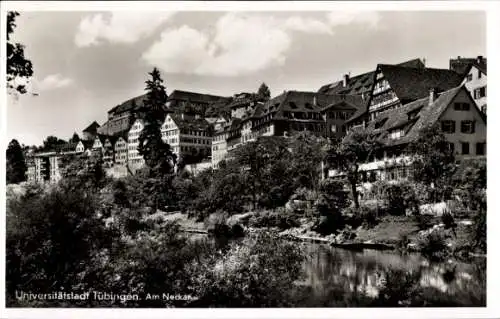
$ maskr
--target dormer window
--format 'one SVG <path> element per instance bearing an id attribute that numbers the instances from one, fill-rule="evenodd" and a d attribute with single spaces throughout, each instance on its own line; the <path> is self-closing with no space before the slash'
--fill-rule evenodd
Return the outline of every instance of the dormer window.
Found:
<path id="1" fill-rule="evenodd" d="M 392 130 L 389 135 L 390 139 L 398 139 L 404 136 L 405 134 L 404 128 L 403 130 L 402 128 L 400 129 Z"/>

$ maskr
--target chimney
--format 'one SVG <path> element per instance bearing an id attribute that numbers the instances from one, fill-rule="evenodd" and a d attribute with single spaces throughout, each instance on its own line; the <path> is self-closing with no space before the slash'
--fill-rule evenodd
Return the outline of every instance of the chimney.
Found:
<path id="1" fill-rule="evenodd" d="M 457 60 L 460 60 L 461 58 L 461 56 L 459 56 L 458 55 Z"/>
<path id="2" fill-rule="evenodd" d="M 423 57 L 422 62 L 425 68 L 426 64 L 426 59 L 424 58 Z"/>
<path id="3" fill-rule="evenodd" d="M 478 56 L 477 59 L 477 63 L 479 63 L 477 64 L 482 63 L 483 59 L 483 56 Z"/>
<path id="4" fill-rule="evenodd" d="M 435 88 L 431 88 L 429 91 L 429 105 L 433 104 L 436 98 L 436 92 Z"/>
<path id="5" fill-rule="evenodd" d="M 349 81 L 349 74 L 344 74 L 343 81 L 343 87 L 346 87 Z"/>

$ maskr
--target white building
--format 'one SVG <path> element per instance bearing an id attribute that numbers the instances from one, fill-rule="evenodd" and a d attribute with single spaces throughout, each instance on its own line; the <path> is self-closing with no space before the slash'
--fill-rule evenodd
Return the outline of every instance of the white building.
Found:
<path id="1" fill-rule="evenodd" d="M 173 151 L 177 156 L 178 158 L 185 158 L 189 156 L 195 156 L 201 159 L 210 157 L 212 144 L 212 135 L 210 131 L 210 125 L 205 119 L 199 118 L 193 115 L 183 113 L 181 114 L 167 114 L 164 122 L 161 128 L 162 140 L 170 145 Z"/>
<path id="2" fill-rule="evenodd" d="M 466 63 L 467 67 L 462 71 L 464 75 L 463 83 L 468 90 L 471 94 L 479 108 L 482 112 L 486 114 L 487 102 L 486 95 L 487 97 L 487 59 L 479 55 L 476 59 L 461 59 L 460 57 L 456 60 L 450 60 L 450 67 L 456 66 L 456 64 L 462 62 Z M 454 65 L 452 61 L 455 61 Z"/>
<path id="3" fill-rule="evenodd" d="M 144 128 L 144 121 L 141 119 L 137 119 L 134 123 L 129 131 L 128 136 L 128 155 L 127 153 L 129 167 L 134 171 L 143 167 L 145 163 L 143 156 L 139 154 L 138 150 L 139 144 L 139 137 L 141 133 Z"/>

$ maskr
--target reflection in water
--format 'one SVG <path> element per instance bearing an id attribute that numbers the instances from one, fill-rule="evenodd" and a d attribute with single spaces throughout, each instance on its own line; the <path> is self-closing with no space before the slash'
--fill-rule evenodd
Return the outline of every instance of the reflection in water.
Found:
<path id="1" fill-rule="evenodd" d="M 304 277 L 298 284 L 309 288 L 311 294 L 310 298 L 324 298 L 332 294 L 332 289 L 363 295 L 375 298 L 386 284 L 387 276 L 389 271 L 398 271 L 416 279 L 416 286 L 423 288 L 430 287 L 452 296 L 459 296 L 468 300 L 478 297 L 473 295 L 480 291 L 485 294 L 486 273 L 485 260 L 475 261 L 475 264 L 452 261 L 450 260 L 438 263 L 430 262 L 420 255 L 416 254 L 402 255 L 395 253 L 367 250 L 356 252 L 331 247 L 319 244 L 304 244 L 307 257 L 304 267 Z"/>

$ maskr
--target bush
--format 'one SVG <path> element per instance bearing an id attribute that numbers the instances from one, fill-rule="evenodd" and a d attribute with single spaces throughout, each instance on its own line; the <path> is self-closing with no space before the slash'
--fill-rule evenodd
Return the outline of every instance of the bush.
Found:
<path id="1" fill-rule="evenodd" d="M 278 209 L 275 211 L 264 211 L 254 215 L 250 218 L 249 222 L 249 226 L 254 228 L 275 227 L 279 228 L 281 230 L 285 230 L 294 227 L 299 227 L 300 225 L 298 216 L 292 213 L 288 213 L 283 209 Z"/>
<path id="2" fill-rule="evenodd" d="M 415 222 L 416 222 L 419 229 L 420 230 L 426 230 L 433 226 L 433 217 L 429 215 L 425 215 L 419 214 L 414 216 Z"/>
<path id="3" fill-rule="evenodd" d="M 487 244 L 487 238 L 486 215 L 486 210 L 479 210 L 475 215 L 473 219 L 473 227 L 470 235 L 472 240 L 473 246 L 481 252 L 486 254 Z"/>
<path id="4" fill-rule="evenodd" d="M 92 284 L 98 285 L 101 280 L 85 277 L 102 251 L 110 248 L 118 236 L 114 230 L 106 227 L 103 219 L 96 213 L 98 203 L 94 194 L 81 190 L 74 190 L 70 188 L 54 187 L 45 193 L 29 194 L 7 201 L 6 225 L 6 287 L 8 296 L 14 296 L 15 290 L 49 292 L 56 288 L 71 291 L 75 290 L 82 281 Z"/>
<path id="5" fill-rule="evenodd" d="M 454 219 L 454 218 L 450 212 L 447 211 L 443 213 L 441 217 L 442 222 L 445 226 L 446 229 L 455 229 L 457 225 Z"/>
<path id="6" fill-rule="evenodd" d="M 387 206 L 387 212 L 392 215 L 400 216 L 405 214 L 408 209 L 412 210 L 414 214 L 418 213 L 418 208 L 420 201 L 419 189 L 418 185 L 404 181 L 397 183 L 377 182 L 373 187 L 372 192 L 381 195 Z"/>
<path id="7" fill-rule="evenodd" d="M 379 216 L 383 215 L 383 210 L 376 207 L 362 205 L 358 210 L 354 207 L 350 207 L 344 210 L 344 218 L 345 224 L 349 225 L 354 228 L 361 226 L 366 227 L 364 228 L 369 228 L 373 227 L 377 225 L 379 221 Z"/>
<path id="8" fill-rule="evenodd" d="M 444 232 L 437 230 L 430 232 L 427 234 L 420 235 L 417 240 L 418 245 L 422 254 L 423 255 L 430 259 L 436 260 L 440 260 L 446 257 L 449 253 Z"/>
<path id="9" fill-rule="evenodd" d="M 195 272 L 193 291 L 200 297 L 190 306 L 199 307 L 280 307 L 291 306 L 291 293 L 294 287 L 294 282 L 300 278 L 302 263 L 304 258 L 297 245 L 280 239 L 273 233 L 263 233 L 254 238 L 245 238 L 241 244 L 233 243 L 228 251 L 219 258 L 215 259 L 212 264 L 203 266 L 203 270 Z"/>

